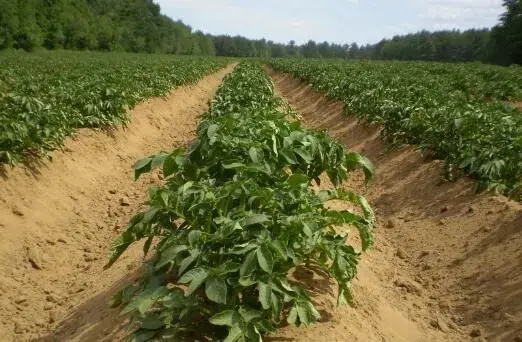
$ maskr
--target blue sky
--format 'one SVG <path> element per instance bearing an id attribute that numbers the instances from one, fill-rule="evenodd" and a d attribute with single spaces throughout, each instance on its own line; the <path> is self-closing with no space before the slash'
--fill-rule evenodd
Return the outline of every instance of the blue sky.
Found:
<path id="1" fill-rule="evenodd" d="M 500 15 L 503 11 L 502 0 L 328 0 L 315 1 L 311 0 L 265 0 L 261 1 L 245 0 L 155 0 L 160 4 L 163 13 L 174 19 L 180 19 L 194 29 L 213 34 L 238 34 L 251 38 L 264 38 L 278 42 L 287 42 L 292 39 L 299 43 L 311 40 L 343 43 L 357 42 L 359 44 L 374 43 L 385 37 L 418 31 L 422 29 L 435 30 L 456 28 L 460 29 L 490 27 L 496 24 Z"/>

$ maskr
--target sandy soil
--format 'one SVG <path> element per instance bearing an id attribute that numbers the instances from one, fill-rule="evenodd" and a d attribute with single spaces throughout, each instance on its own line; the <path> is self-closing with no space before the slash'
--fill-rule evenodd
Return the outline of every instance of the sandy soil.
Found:
<path id="1" fill-rule="evenodd" d="M 347 186 L 354 187 L 365 194 L 376 210 L 378 220 L 376 229 L 377 243 L 373 250 L 363 256 L 358 276 L 353 285 L 356 308 L 335 308 L 334 286 L 318 274 L 314 274 L 312 282 L 316 301 L 322 309 L 323 322 L 307 330 L 285 327 L 274 341 L 522 341 L 522 206 L 503 197 L 474 193 L 472 180 L 464 178 L 452 184 L 443 180 L 441 162 L 422 158 L 411 146 L 395 151 L 379 139 L 380 127 L 369 126 L 343 114 L 342 104 L 329 101 L 306 85 L 286 75 L 270 72 L 279 93 L 301 114 L 307 126 L 324 129 L 351 149 L 362 152 L 373 161 L 376 167 L 377 178 L 368 191 L 362 184 L 362 175 L 355 175 Z"/>
<path id="2" fill-rule="evenodd" d="M 465 178 L 453 184 L 442 180 L 440 162 L 423 159 L 414 149 L 391 150 L 379 140 L 379 127 L 368 127 L 343 114 L 340 103 L 333 103 L 288 76 L 272 74 L 278 90 L 292 106 L 303 114 L 303 121 L 311 127 L 328 129 L 332 135 L 353 149 L 363 151 L 377 166 L 377 179 L 368 191 L 362 184 L 362 175 L 355 175 L 347 186 L 354 187 L 369 198 L 376 209 L 378 218 L 376 247 L 362 258 L 359 274 L 353 285 L 356 307 L 335 308 L 335 287 L 324 275 L 299 269 L 294 274 L 295 280 L 302 280 L 312 292 L 323 317 L 320 323 L 308 329 L 284 327 L 273 341 L 522 341 L 522 206 L 501 197 L 473 194 L 471 181 Z M 142 259 L 141 246 L 132 249 L 109 270 L 103 271 L 110 243 L 134 213 L 142 206 L 146 187 L 160 180 L 156 174 L 134 183 L 131 167 L 135 160 L 155 152 L 190 143 L 197 120 L 230 67 L 204 79 L 196 85 L 178 88 L 166 100 L 153 99 L 136 107 L 131 113 L 132 122 L 127 129 L 108 132 L 81 130 L 74 139 L 68 139 L 64 152 L 55 152 L 52 162 L 7 170 L 0 180 L 0 341 L 119 341 L 125 334 L 125 320 L 106 305 L 114 291 L 137 277 Z"/>
<path id="3" fill-rule="evenodd" d="M 112 294 L 123 284 L 135 278 L 142 258 L 140 246 L 128 252 L 112 269 L 104 271 L 103 266 L 107 261 L 110 244 L 145 200 L 146 187 L 159 180 L 154 175 L 134 183 L 132 165 L 136 160 L 157 152 L 188 144 L 192 139 L 198 116 L 206 110 L 208 103 L 222 79 L 231 70 L 231 66 L 205 78 L 195 85 L 177 88 L 165 99 L 152 99 L 137 106 L 130 113 L 131 123 L 127 128 L 106 132 L 81 129 L 74 138 L 67 139 L 63 152 L 54 152 L 52 162 L 42 161 L 36 165 L 15 167 L 0 174 L 0 341 L 24 341 L 28 340 L 49 341 L 112 341 L 122 336 L 124 322 L 115 310 L 109 309 L 107 305 Z"/>

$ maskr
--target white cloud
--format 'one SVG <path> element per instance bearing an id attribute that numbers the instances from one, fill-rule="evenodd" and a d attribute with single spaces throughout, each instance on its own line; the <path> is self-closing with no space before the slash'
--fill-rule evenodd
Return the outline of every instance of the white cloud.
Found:
<path id="1" fill-rule="evenodd" d="M 300 20 L 296 19 L 290 19 L 288 20 L 283 22 L 283 24 L 293 28 L 301 28 L 306 26 L 306 23 Z"/>
<path id="2" fill-rule="evenodd" d="M 198 20 L 204 25 L 198 25 L 194 28 L 215 34 L 223 34 L 240 35 L 255 39 L 264 38 L 281 42 L 285 42 L 290 40 L 303 41 L 317 29 L 319 25 L 316 21 L 295 16 L 291 11 L 277 11 L 277 0 L 268 0 L 263 5 L 234 0 L 157 0 L 165 14 L 174 15 L 181 10 L 197 14 Z M 297 1 L 291 0 L 288 4 L 298 6 Z M 186 21 L 190 25 L 195 25 L 190 21 Z M 346 0 L 352 2 L 358 0 Z"/>
<path id="3" fill-rule="evenodd" d="M 502 4 L 502 0 L 429 0 L 421 3 L 415 1 L 415 6 L 419 19 L 430 22 L 431 26 L 444 27 L 464 28 L 476 25 L 479 22 L 487 22 L 493 24 L 498 21 L 498 17 L 503 11 Z"/>
<path id="4" fill-rule="evenodd" d="M 293 39 L 300 44 L 311 39 L 318 41 L 334 41 L 342 43 L 356 40 L 359 43 L 376 42 L 383 38 L 422 30 L 461 29 L 491 27 L 497 24 L 501 13 L 503 13 L 502 0 L 401 0 L 394 2 L 387 0 L 322 0 L 321 2 L 300 0 L 262 0 L 154 0 L 161 5 L 162 12 L 176 19 L 181 19 L 195 29 L 214 34 L 237 34 L 256 39 L 263 37 L 278 42 L 286 42 Z"/>
<path id="5" fill-rule="evenodd" d="M 407 34 L 413 32 L 414 32 L 419 29 L 418 28 L 415 24 L 407 22 L 405 22 L 395 25 L 387 25 L 382 28 L 391 34 L 390 35 L 390 36 L 401 35 Z"/>

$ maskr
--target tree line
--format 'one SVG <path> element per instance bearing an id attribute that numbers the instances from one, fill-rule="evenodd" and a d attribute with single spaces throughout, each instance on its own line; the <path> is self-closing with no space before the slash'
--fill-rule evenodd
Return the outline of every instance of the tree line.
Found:
<path id="1" fill-rule="evenodd" d="M 200 32 L 192 32 L 191 28 L 180 21 L 175 21 L 160 13 L 160 7 L 151 0 L 0 0 L 0 49 L 11 48 L 24 49 L 30 51 L 36 48 L 114 51 L 118 51 L 196 55 L 215 55 L 214 45 L 210 37 Z"/>
<path id="2" fill-rule="evenodd" d="M 401 36 L 396 36 L 391 39 L 384 39 L 376 44 L 359 45 L 355 43 L 342 45 L 328 42 L 316 42 L 311 40 L 304 44 L 297 46 L 293 40 L 287 44 L 280 44 L 264 40 L 249 40 L 243 37 L 218 36 L 213 38 L 215 48 L 218 55 L 243 57 L 247 56 L 262 57 L 293 57 L 298 56 L 310 58 L 345 58 L 378 59 L 419 60 L 442 61 L 489 61 L 494 57 L 493 50 L 492 32 L 488 29 L 474 29 L 461 32 L 457 30 L 432 32 L 425 31 Z"/>
<path id="3" fill-rule="evenodd" d="M 359 45 L 355 43 L 343 44 L 309 41 L 298 46 L 294 41 L 283 44 L 264 39 L 254 40 L 239 36 L 218 35 L 214 36 L 197 31 L 193 32 L 191 27 L 180 21 L 175 21 L 160 13 L 160 7 L 151 0 L 0 0 L 0 48 L 15 48 L 29 50 L 40 47 L 68 49 L 182 54 L 189 55 L 213 55 L 237 57 L 262 57 L 349 58 L 445 61 L 455 62 L 476 61 L 508 65 L 513 63 L 522 64 L 522 0 L 504 0 L 505 13 L 501 16 L 499 24 L 491 29 L 450 30 L 433 32 L 423 31 L 382 40 L 375 44 Z"/>

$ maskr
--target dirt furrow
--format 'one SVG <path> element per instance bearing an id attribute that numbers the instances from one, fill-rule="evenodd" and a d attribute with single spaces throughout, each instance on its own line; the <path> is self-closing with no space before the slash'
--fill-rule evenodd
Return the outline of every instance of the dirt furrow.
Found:
<path id="1" fill-rule="evenodd" d="M 136 160 L 156 152 L 186 145 L 193 139 L 198 116 L 208 109 L 208 103 L 224 76 L 234 67 L 230 66 L 205 78 L 196 84 L 177 88 L 164 99 L 156 98 L 138 105 L 130 112 L 131 122 L 127 128 L 106 132 L 81 129 L 74 138 L 66 139 L 64 151 L 54 153 L 52 162 L 43 161 L 38 165 L 16 167 L 1 174 L 0 183 L 0 294 L 0 335 L 3 341 L 45 340 L 50 341 L 111 341 L 120 337 L 124 322 L 107 306 L 111 296 L 117 288 L 135 277 L 142 260 L 142 253 L 139 247 L 132 249 L 113 268 L 102 270 L 107 261 L 110 243 L 125 227 L 130 217 L 144 204 L 147 186 L 159 182 L 158 176 L 146 177 L 138 182 L 133 181 L 132 165 Z"/>
<path id="2" fill-rule="evenodd" d="M 368 191 L 362 184 L 362 175 L 354 175 L 347 186 L 365 194 L 375 208 L 378 218 L 376 230 L 377 243 L 373 250 L 363 255 L 357 279 L 353 285 L 356 308 L 335 308 L 334 289 L 331 283 L 316 293 L 316 300 L 322 309 L 324 321 L 308 330 L 285 328 L 276 340 L 303 341 L 465 341 L 474 340 L 515 341 L 522 340 L 522 206 L 503 197 L 474 193 L 472 180 L 464 179 L 451 183 L 443 180 L 441 162 L 424 158 L 411 147 L 393 150 L 379 139 L 380 128 L 366 125 L 351 116 L 344 115 L 342 103 L 329 101 L 322 95 L 315 92 L 307 85 L 289 76 L 268 70 L 274 81 L 277 90 L 303 117 L 303 122 L 310 127 L 328 130 L 333 137 L 345 143 L 348 148 L 362 152 L 376 165 L 377 178 Z"/>

